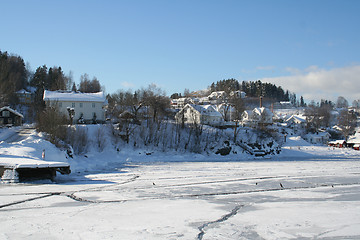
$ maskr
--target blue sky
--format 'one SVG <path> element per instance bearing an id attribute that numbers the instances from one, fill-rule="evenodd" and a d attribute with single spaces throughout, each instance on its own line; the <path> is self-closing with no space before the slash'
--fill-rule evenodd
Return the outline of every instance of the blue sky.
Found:
<path id="1" fill-rule="evenodd" d="M 229 78 L 240 80 L 259 80 L 279 84 L 300 96 L 304 95 L 307 100 L 324 98 L 334 100 L 340 95 L 345 96 L 348 100 L 359 99 L 360 79 L 360 1 L 305 1 L 278 1 L 202 0 L 178 0 L 79 1 L 36 1 L 0 0 L 1 18 L 0 50 L 20 55 L 34 70 L 40 65 L 61 66 L 65 73 L 72 71 L 75 83 L 79 83 L 80 75 L 85 73 L 97 77 L 109 94 L 119 89 L 137 89 L 154 83 L 164 89 L 169 95 L 175 92 L 182 92 L 186 88 L 193 90 L 206 89 L 212 82 Z"/>

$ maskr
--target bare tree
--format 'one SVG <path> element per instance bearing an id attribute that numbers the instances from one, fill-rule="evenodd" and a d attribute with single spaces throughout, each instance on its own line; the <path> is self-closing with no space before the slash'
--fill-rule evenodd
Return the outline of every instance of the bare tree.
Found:
<path id="1" fill-rule="evenodd" d="M 354 100 L 352 103 L 352 107 L 357 108 L 357 109 L 360 108 L 360 100 Z"/>
<path id="2" fill-rule="evenodd" d="M 37 130 L 41 132 L 45 132 L 49 134 L 51 142 L 56 143 L 60 140 L 65 140 L 66 136 L 66 132 L 65 125 L 67 122 L 66 116 L 58 111 L 57 107 L 55 106 L 53 107 L 47 107 L 38 117 L 36 126 Z"/>
<path id="3" fill-rule="evenodd" d="M 152 112 L 152 118 L 154 121 L 159 119 L 159 115 L 165 115 L 166 111 L 170 106 L 170 99 L 164 94 L 166 93 L 154 84 L 150 84 L 147 89 L 143 89 L 141 92 L 141 97 L 143 105 L 148 106 L 149 108 Z"/>
<path id="4" fill-rule="evenodd" d="M 336 103 L 336 107 L 339 108 L 347 108 L 348 106 L 348 102 L 343 96 L 339 96 Z"/>
<path id="5" fill-rule="evenodd" d="M 350 111 L 344 109 L 344 110 L 341 111 L 338 119 L 339 123 L 338 123 L 342 130 L 341 130 L 343 135 L 344 135 L 346 142 L 348 138 L 354 131 L 356 126 L 356 122 L 357 118 L 354 112 Z"/>
<path id="6" fill-rule="evenodd" d="M 81 92 L 88 93 L 93 93 L 100 92 L 101 90 L 101 88 L 100 83 L 96 77 L 93 77 L 92 81 L 91 79 L 90 81 L 89 75 L 85 73 L 86 74 L 81 75 L 80 80 L 79 88 L 77 89 Z"/>
<path id="7" fill-rule="evenodd" d="M 234 107 L 235 111 L 235 117 L 232 118 L 235 120 L 241 120 L 241 115 L 244 111 L 245 110 L 245 106 L 244 102 L 242 98 L 237 96 L 234 93 L 229 99 L 230 104 Z"/>
<path id="8" fill-rule="evenodd" d="M 331 117 L 331 112 L 332 108 L 331 105 L 330 105 L 325 104 L 320 107 L 312 105 L 310 105 L 306 110 L 305 108 L 305 113 L 307 124 L 307 129 L 310 131 L 316 131 L 321 127 L 326 127 L 330 125 Z"/>

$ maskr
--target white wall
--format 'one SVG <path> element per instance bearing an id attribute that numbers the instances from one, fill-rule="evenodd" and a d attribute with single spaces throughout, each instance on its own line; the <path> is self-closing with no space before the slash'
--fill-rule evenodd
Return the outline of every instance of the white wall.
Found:
<path id="1" fill-rule="evenodd" d="M 96 113 L 96 119 L 101 121 L 105 121 L 105 112 L 103 108 L 103 103 L 101 102 L 81 102 L 71 101 L 73 102 L 65 101 L 59 101 L 53 104 L 57 104 L 59 111 L 63 113 L 67 116 L 68 116 L 68 112 L 67 108 L 70 107 L 70 108 L 74 108 L 75 112 L 74 120 L 75 122 L 80 118 L 81 114 L 82 112 L 84 120 L 89 120 L 93 119 L 93 114 Z M 95 106 L 92 105 L 95 104 Z"/>

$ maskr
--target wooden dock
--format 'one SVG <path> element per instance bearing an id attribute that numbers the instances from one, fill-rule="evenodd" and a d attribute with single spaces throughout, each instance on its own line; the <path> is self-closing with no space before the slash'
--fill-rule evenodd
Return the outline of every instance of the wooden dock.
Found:
<path id="1" fill-rule="evenodd" d="M 54 180 L 57 171 L 63 174 L 71 174 L 70 166 L 68 163 L 60 162 L 46 161 L 38 159 L 29 158 L 13 157 L 0 157 L 0 177 L 2 182 L 20 182 L 24 181 L 28 179 L 49 179 Z"/>

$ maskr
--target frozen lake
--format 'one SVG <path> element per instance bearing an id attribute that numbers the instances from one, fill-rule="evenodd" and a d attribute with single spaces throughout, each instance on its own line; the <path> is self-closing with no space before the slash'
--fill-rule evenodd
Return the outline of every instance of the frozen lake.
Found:
<path id="1" fill-rule="evenodd" d="M 75 174 L 68 176 L 58 176 L 57 183 L 41 182 L 29 184 L 0 184 L 0 239 L 155 239 L 315 239 L 360 239 L 360 161 L 348 160 L 338 161 L 256 161 L 234 162 L 201 162 L 129 163 L 109 173 Z"/>

